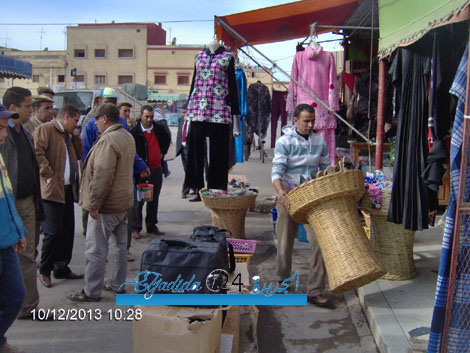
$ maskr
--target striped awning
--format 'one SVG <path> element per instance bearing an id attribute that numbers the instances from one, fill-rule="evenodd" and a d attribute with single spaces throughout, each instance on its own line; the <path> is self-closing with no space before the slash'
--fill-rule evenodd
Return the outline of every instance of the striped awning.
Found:
<path id="1" fill-rule="evenodd" d="M 28 62 L 16 59 L 12 57 L 1 55 L 0 58 L 0 78 L 32 78 L 32 65 Z"/>

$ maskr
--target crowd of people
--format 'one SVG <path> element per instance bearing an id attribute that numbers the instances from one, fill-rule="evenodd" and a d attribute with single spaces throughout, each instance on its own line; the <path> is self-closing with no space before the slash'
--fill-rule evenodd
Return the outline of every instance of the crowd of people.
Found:
<path id="1" fill-rule="evenodd" d="M 127 262 L 136 259 L 130 252 L 131 240 L 141 238 L 143 203 L 136 200 L 136 184 L 146 182 L 154 185 L 153 199 L 146 201 L 146 230 L 148 234 L 165 235 L 158 227 L 158 204 L 163 175 L 169 175 L 169 171 L 163 172 L 163 161 L 171 142 L 171 134 L 165 119 L 156 118 L 160 112 L 150 105 L 143 105 L 139 121 L 130 119 L 130 102 L 118 102 L 115 90 L 109 87 L 102 89 L 96 104 L 79 126 L 80 111 L 72 105 L 65 105 L 53 113 L 54 93 L 50 88 L 40 87 L 36 96 L 23 87 L 11 87 L 5 92 L 0 110 L 0 224 L 0 352 L 22 352 L 6 342 L 5 334 L 15 319 L 31 319 L 39 304 L 38 281 L 47 289 L 53 285 L 52 278 L 69 280 L 84 279 L 83 289 L 68 296 L 69 300 L 81 302 L 100 301 L 102 290 L 125 293 L 121 286 L 126 280 Z M 81 205 L 85 244 L 85 273 L 74 273 L 69 266 L 72 257 L 75 231 L 74 203 Z M 109 267 L 109 283 L 104 280 L 106 261 Z M 41 254 L 37 250 L 42 233 Z M 52 314 L 42 320 L 53 320 Z"/>

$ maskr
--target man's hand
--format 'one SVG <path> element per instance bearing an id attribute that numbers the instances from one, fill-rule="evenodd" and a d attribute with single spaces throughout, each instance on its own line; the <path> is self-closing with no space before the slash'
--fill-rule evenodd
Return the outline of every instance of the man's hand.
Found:
<path id="1" fill-rule="evenodd" d="M 144 179 L 147 178 L 151 177 L 150 176 L 150 170 L 148 167 L 148 169 L 140 173 L 140 177 Z"/>
<path id="2" fill-rule="evenodd" d="M 278 200 L 285 208 L 287 211 L 290 207 L 289 202 L 286 196 L 287 194 L 284 190 L 280 190 L 279 192 L 278 190 Z"/>
<path id="3" fill-rule="evenodd" d="M 97 209 L 92 209 L 94 210 L 90 210 L 89 213 L 92 218 L 96 220 L 100 217 L 99 213 Z"/>
<path id="4" fill-rule="evenodd" d="M 18 241 L 15 245 L 15 250 L 20 253 L 24 252 L 26 249 L 26 245 L 27 243 L 25 238 L 24 237 Z"/>

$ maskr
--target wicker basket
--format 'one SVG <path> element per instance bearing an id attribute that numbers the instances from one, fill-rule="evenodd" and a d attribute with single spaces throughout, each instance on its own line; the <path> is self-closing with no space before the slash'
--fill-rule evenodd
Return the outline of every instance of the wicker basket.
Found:
<path id="1" fill-rule="evenodd" d="M 362 172 L 357 170 L 347 170 L 318 178 L 304 184 L 290 191 L 287 197 L 290 204 L 289 212 L 294 220 L 300 223 L 309 223 L 317 237 L 327 271 L 330 289 L 333 294 L 338 294 L 358 288 L 379 278 L 387 272 L 373 251 L 362 227 L 357 210 L 357 202 L 365 193 Z"/>
<path id="2" fill-rule="evenodd" d="M 387 189 L 382 189 L 382 207 L 378 210 L 371 208 L 370 198 L 367 192 L 360 205 L 361 211 L 370 213 L 370 244 L 384 264 L 388 271 L 383 277 L 383 279 L 392 280 L 408 280 L 414 278 L 417 274 L 413 256 L 413 250 L 415 231 L 406 230 L 402 225 L 386 221 L 391 197 L 391 190 Z"/>
<path id="3" fill-rule="evenodd" d="M 229 230 L 231 233 L 233 238 L 245 238 L 245 218 L 248 209 L 257 196 L 257 192 L 250 195 L 242 195 L 231 197 L 212 197 L 203 195 L 204 192 L 209 190 L 203 188 L 200 192 L 203 204 L 211 210 L 212 225 Z"/>

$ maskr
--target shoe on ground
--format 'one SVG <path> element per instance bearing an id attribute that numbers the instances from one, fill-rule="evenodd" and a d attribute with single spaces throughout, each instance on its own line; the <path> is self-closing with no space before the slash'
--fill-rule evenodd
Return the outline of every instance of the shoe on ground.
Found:
<path id="1" fill-rule="evenodd" d="M 0 347 L 0 353 L 25 353 L 25 351 L 24 351 L 19 348 L 8 344 L 6 340 Z"/>
<path id="2" fill-rule="evenodd" d="M 192 189 L 191 190 L 189 193 L 189 195 L 196 195 L 197 194 L 196 190 Z"/>
<path id="3" fill-rule="evenodd" d="M 164 176 L 166 179 L 169 175 L 170 177 L 171 171 L 168 170 L 168 172 L 164 174 Z"/>
<path id="4" fill-rule="evenodd" d="M 313 296 L 307 295 L 307 302 L 314 305 L 325 308 L 334 309 L 335 307 L 331 300 L 321 295 Z"/>
<path id="5" fill-rule="evenodd" d="M 182 199 L 186 199 L 188 197 L 188 193 L 184 192 L 182 192 L 181 197 Z"/>
<path id="6" fill-rule="evenodd" d="M 159 235 L 163 235 L 167 234 L 165 232 L 161 232 L 157 226 L 152 227 L 148 228 L 147 229 L 147 233 L 150 234 Z"/>
<path id="7" fill-rule="evenodd" d="M 36 313 L 33 317 L 33 313 L 30 313 L 26 315 L 17 317 L 18 320 L 24 320 L 43 321 L 54 321 L 55 317 L 53 313 L 46 309 L 40 309 L 46 314 L 44 318 L 43 315 L 38 315 L 39 308 L 36 308 Z"/>
<path id="8" fill-rule="evenodd" d="M 105 291 L 114 292 L 116 294 L 126 294 L 126 292 L 125 288 L 122 288 L 117 290 L 113 289 L 109 283 L 106 283 L 103 288 Z"/>
<path id="9" fill-rule="evenodd" d="M 141 235 L 140 232 L 136 231 L 132 232 L 132 237 L 135 239 L 141 239 Z"/>
<path id="10" fill-rule="evenodd" d="M 199 194 L 198 194 L 193 198 L 188 201 L 191 202 L 198 202 L 202 201 L 202 200 Z"/>
<path id="11" fill-rule="evenodd" d="M 51 281 L 51 277 L 50 276 L 40 275 L 39 274 L 39 279 L 42 285 L 49 289 L 52 285 Z"/>
<path id="12" fill-rule="evenodd" d="M 67 296 L 67 298 L 73 301 L 80 302 L 99 302 L 101 299 L 101 297 L 95 298 L 88 296 L 85 292 L 83 288 L 81 291 L 73 293 Z"/>
<path id="13" fill-rule="evenodd" d="M 135 261 L 135 257 L 130 251 L 129 249 L 127 252 L 127 260 L 128 262 L 132 262 Z"/>
<path id="14" fill-rule="evenodd" d="M 81 279 L 85 276 L 82 274 L 77 274 L 71 271 L 67 274 L 63 276 L 56 276 L 54 273 L 54 278 L 59 279 L 65 279 L 74 280 Z"/>

